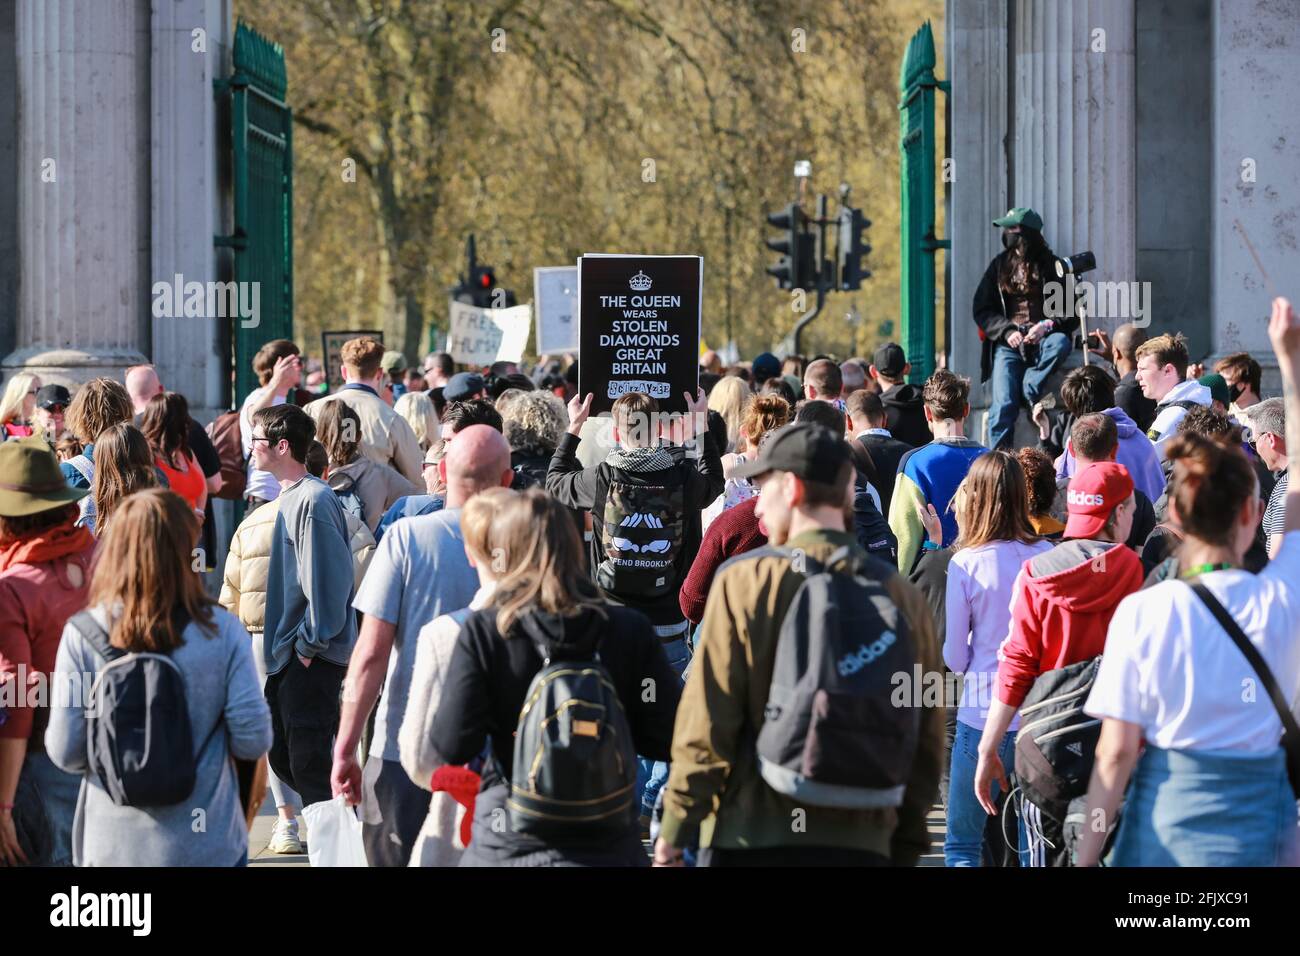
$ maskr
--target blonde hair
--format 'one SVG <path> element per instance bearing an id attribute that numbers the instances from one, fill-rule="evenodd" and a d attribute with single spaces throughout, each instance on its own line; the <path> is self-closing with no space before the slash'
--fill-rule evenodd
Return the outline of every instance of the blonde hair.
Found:
<path id="1" fill-rule="evenodd" d="M 40 380 L 34 373 L 20 372 L 11 378 L 5 388 L 3 396 L 0 400 L 0 425 L 7 424 L 22 417 L 24 404 L 27 394 L 32 388 L 32 384 Z"/>
<path id="2" fill-rule="evenodd" d="M 709 395 L 708 404 L 709 409 L 718 412 L 726 423 L 727 439 L 726 453 L 737 450 L 746 411 L 753 398 L 747 383 L 735 376 L 723 377 L 716 383 Z"/>
<path id="3" fill-rule="evenodd" d="M 411 425 L 421 449 L 427 451 L 433 441 L 438 439 L 440 432 L 438 418 L 432 400 L 425 391 L 408 391 L 398 398 L 393 409 Z"/>
<path id="4" fill-rule="evenodd" d="M 509 506 L 518 493 L 502 487 L 494 487 L 475 494 L 464 505 L 461 513 L 460 527 L 467 552 L 476 564 L 489 564 L 497 578 L 509 570 L 509 553 L 500 524 L 495 521 L 496 515 L 503 509 Z"/>
<path id="5" fill-rule="evenodd" d="M 544 391 L 522 392 L 503 410 L 497 405 L 503 416 L 503 433 L 512 451 L 524 451 L 548 455 L 553 453 L 567 425 L 567 414 L 563 403 L 552 393 Z"/>
<path id="6" fill-rule="evenodd" d="M 516 494 L 493 514 L 493 538 L 501 542 L 503 560 L 492 602 L 497 611 L 496 622 L 498 632 L 505 638 L 520 617 L 530 610 L 565 616 L 576 616 L 591 608 L 603 614 L 604 603 L 583 568 L 582 543 L 571 514 L 558 500 L 538 487 Z"/>

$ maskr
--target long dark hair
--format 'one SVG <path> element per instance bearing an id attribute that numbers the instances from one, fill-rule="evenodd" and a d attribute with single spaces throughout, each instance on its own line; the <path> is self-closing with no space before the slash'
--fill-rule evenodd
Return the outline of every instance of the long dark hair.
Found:
<path id="1" fill-rule="evenodd" d="M 188 402 L 182 394 L 166 391 L 151 398 L 142 415 L 140 428 L 154 455 L 162 459 L 167 465 L 175 467 L 177 454 L 187 462 L 190 455 L 188 438 L 189 426 Z"/>
<path id="2" fill-rule="evenodd" d="M 1004 232 L 1004 242 L 1009 252 L 1003 259 L 998 276 L 999 289 L 1005 294 L 1015 296 L 1026 296 L 1032 293 L 1041 293 L 1043 283 L 1054 276 L 1055 256 L 1039 230 L 1022 227 L 1022 231 L 1017 235 Z"/>

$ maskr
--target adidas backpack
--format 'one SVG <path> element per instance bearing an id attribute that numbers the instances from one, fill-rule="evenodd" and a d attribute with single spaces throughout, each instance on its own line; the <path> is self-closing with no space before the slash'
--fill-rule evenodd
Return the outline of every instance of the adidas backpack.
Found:
<path id="1" fill-rule="evenodd" d="M 917 659 L 906 623 L 880 581 L 865 576 L 860 565 L 833 572 L 830 567 L 853 558 L 849 547 L 837 550 L 824 565 L 801 553 L 796 559 L 805 562 L 805 578 L 786 613 L 778 638 L 771 684 L 757 743 L 762 778 L 775 791 L 810 805 L 846 808 L 895 807 L 901 805 L 918 743 L 920 712 L 916 707 L 895 707 L 891 701 L 894 674 L 912 672 Z M 773 549 L 776 553 L 796 557 L 791 550 Z"/>
<path id="2" fill-rule="evenodd" d="M 617 597 L 658 598 L 679 588 L 676 563 L 681 553 L 684 525 L 685 465 L 671 470 L 672 479 L 669 484 L 640 484 L 619 479 L 610 469 L 602 467 L 595 499 L 603 524 L 604 557 L 596 569 L 596 582 L 602 590 Z"/>
<path id="3" fill-rule="evenodd" d="M 1018 784 L 1026 799 L 1057 820 L 1063 820 L 1070 801 L 1085 794 L 1089 783 L 1102 721 L 1088 716 L 1083 710 L 1100 666 L 1101 655 L 1044 673 L 1036 679 L 1020 708 L 1020 723 L 1015 746 L 1015 770 Z"/>
<path id="4" fill-rule="evenodd" d="M 144 807 L 175 805 L 190 796 L 196 783 L 196 755 L 187 704 L 184 680 L 178 667 L 167 654 L 150 652 L 130 653 L 112 646 L 108 635 L 87 610 L 71 618 L 80 633 L 107 663 L 101 667 L 91 687 L 87 712 L 87 756 L 90 769 L 116 805 Z"/>
<path id="5" fill-rule="evenodd" d="M 636 774 L 636 755 L 623 705 L 608 673 L 600 661 L 597 647 L 589 661 L 553 661 L 544 647 L 538 647 L 544 664 L 531 683 L 522 706 L 515 734 L 511 791 L 507 804 L 513 830 L 538 835 L 556 832 L 571 832 L 575 829 L 620 831 L 634 824 L 638 812 L 634 805 Z"/>

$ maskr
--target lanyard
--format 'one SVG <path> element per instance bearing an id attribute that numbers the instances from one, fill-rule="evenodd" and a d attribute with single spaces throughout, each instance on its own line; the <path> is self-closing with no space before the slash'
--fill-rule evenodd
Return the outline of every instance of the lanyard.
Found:
<path id="1" fill-rule="evenodd" d="M 1208 563 L 1196 565 L 1181 572 L 1179 577 L 1186 578 L 1191 578 L 1215 571 L 1232 569 L 1235 567 L 1232 563 L 1226 562 L 1221 562 L 1217 563 Z"/>

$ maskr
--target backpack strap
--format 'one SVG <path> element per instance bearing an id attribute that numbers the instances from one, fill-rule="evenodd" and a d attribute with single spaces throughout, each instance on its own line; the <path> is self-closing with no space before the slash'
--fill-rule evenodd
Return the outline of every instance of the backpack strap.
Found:
<path id="1" fill-rule="evenodd" d="M 84 638 L 98 654 L 106 660 L 111 661 L 126 656 L 126 652 L 111 645 L 109 634 L 98 622 L 89 610 L 83 610 L 72 617 L 71 622 L 75 624 Z"/>
<path id="2" fill-rule="evenodd" d="M 1198 581 L 1190 586 L 1230 637 L 1254 670 L 1271 698 L 1285 731 L 1282 743 L 1292 761 L 1300 761 L 1300 726 L 1273 674 L 1257 648 L 1251 642 L 1235 620 L 1204 584 Z"/>

